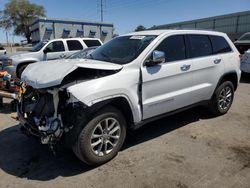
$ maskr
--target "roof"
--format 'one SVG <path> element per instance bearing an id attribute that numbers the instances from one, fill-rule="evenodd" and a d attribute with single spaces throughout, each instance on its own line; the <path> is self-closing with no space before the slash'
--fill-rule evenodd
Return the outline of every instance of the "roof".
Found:
<path id="1" fill-rule="evenodd" d="M 100 42 L 100 39 L 99 38 L 95 38 L 81 37 L 74 37 L 72 38 L 58 38 L 49 40 L 49 41 L 62 40 L 99 40 Z"/>
<path id="2" fill-rule="evenodd" d="M 175 33 L 177 32 L 181 34 L 189 33 L 200 34 L 212 34 L 221 35 L 225 33 L 215 31 L 207 30 L 187 29 L 189 30 L 184 29 L 186 30 L 178 29 L 170 29 L 168 30 L 148 30 L 136 32 L 130 33 L 124 35 L 122 36 L 135 35 L 159 35 L 171 33 Z"/>

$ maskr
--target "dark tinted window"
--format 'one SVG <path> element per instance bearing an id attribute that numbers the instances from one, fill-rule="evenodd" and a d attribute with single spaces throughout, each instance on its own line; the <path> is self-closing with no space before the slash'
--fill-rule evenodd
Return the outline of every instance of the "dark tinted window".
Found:
<path id="1" fill-rule="evenodd" d="M 177 61 L 177 60 L 181 60 L 186 58 L 185 51 L 185 44 L 183 35 L 176 35 L 174 36 L 167 37 L 165 40 L 164 39 L 161 43 L 155 50 L 157 50 L 165 52 L 165 56 L 166 62 Z"/>
<path id="2" fill-rule="evenodd" d="M 79 41 L 75 40 L 67 40 L 67 43 L 69 51 L 80 50 L 84 49 L 83 48 L 83 47 Z"/>
<path id="3" fill-rule="evenodd" d="M 189 55 L 191 58 L 198 57 L 207 56 L 212 54 L 212 48 L 210 40 L 208 36 L 204 35 L 188 35 L 189 47 Z"/>
<path id="4" fill-rule="evenodd" d="M 100 40 L 83 40 L 87 46 L 88 47 L 99 46 L 102 44 L 98 41 Z"/>
<path id="5" fill-rule="evenodd" d="M 211 41 L 212 43 L 213 49 L 213 53 L 216 54 L 220 53 L 229 52 L 231 51 L 231 49 L 229 45 L 225 39 L 223 37 L 219 36 L 210 36 Z"/>
<path id="6" fill-rule="evenodd" d="M 244 54 L 246 50 L 247 51 L 249 48 L 250 50 L 250 44 L 235 44 L 236 47 L 240 53 L 240 54 Z"/>
<path id="7" fill-rule="evenodd" d="M 46 48 L 48 52 L 56 52 L 65 51 L 65 49 L 62 41 L 53 41 L 55 42 L 51 42 Z"/>
<path id="8" fill-rule="evenodd" d="M 0 50 L 6 50 L 2 47 L 0 47 Z"/>

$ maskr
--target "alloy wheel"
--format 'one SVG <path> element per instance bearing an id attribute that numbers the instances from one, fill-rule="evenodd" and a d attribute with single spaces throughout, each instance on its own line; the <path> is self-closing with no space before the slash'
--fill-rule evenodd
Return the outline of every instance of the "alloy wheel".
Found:
<path id="1" fill-rule="evenodd" d="M 120 138 L 121 134 L 121 127 L 118 121 L 114 118 L 106 118 L 102 120 L 95 126 L 95 127 L 91 135 L 90 144 L 91 144 L 91 148 L 95 155 L 99 156 L 99 157 L 107 155 L 111 152 L 117 144 Z"/>

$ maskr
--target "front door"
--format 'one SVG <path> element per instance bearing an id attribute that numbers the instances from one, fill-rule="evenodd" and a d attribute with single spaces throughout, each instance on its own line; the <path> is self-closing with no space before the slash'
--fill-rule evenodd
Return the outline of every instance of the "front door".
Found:
<path id="1" fill-rule="evenodd" d="M 168 37 L 161 42 L 159 46 L 154 49 L 155 50 L 161 51 L 165 52 L 165 56 L 166 62 L 164 63 L 149 67 L 145 66 L 141 67 L 142 75 L 142 92 L 143 114 L 143 119 L 145 119 L 172 111 L 176 109 L 190 105 L 191 103 L 190 97 L 192 97 L 193 75 L 193 71 L 192 60 L 186 59 L 186 55 L 185 40 L 183 35 L 175 35 Z"/>
<path id="2" fill-rule="evenodd" d="M 66 57 L 64 43 L 63 45 L 63 41 L 54 41 L 50 43 L 46 46 L 46 48 L 45 49 L 47 53 L 45 53 L 43 59 L 46 60 L 52 60 Z"/>

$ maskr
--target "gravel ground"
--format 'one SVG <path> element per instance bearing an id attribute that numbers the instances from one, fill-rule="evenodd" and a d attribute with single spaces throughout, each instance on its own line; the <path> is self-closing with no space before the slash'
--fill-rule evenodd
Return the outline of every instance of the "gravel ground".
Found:
<path id="1" fill-rule="evenodd" d="M 15 114 L 10 112 L 9 100 L 5 100 L 4 108 L 0 110 L 0 187 L 22 188 L 45 187 L 126 187 L 177 187 L 181 188 L 194 187 L 200 188 L 201 187 L 250 187 L 250 76 L 246 74 L 236 93 L 235 100 L 231 109 L 228 114 L 220 117 L 212 117 L 203 107 L 195 108 L 146 125 L 138 130 L 131 133 L 125 144 L 124 148 L 115 159 L 102 166 L 95 168 L 89 167 L 82 163 L 75 157 L 71 151 L 60 151 L 57 156 L 53 156 L 47 147 L 41 145 L 35 140 L 22 135 L 18 127 L 18 123 L 10 117 Z"/>

